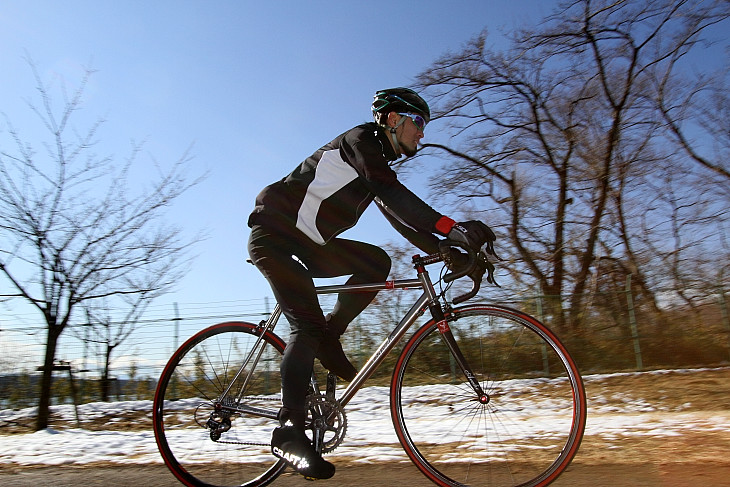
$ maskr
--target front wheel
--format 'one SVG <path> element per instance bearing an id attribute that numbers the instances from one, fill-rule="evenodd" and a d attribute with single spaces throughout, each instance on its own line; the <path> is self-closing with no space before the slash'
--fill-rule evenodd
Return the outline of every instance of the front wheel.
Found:
<path id="1" fill-rule="evenodd" d="M 188 340 L 175 352 L 162 372 L 153 403 L 153 425 L 155 437 L 164 462 L 181 483 L 190 487 L 236 486 L 257 487 L 268 485 L 285 469 L 285 463 L 272 455 L 270 451 L 271 432 L 279 424 L 276 415 L 281 405 L 279 392 L 281 385 L 279 370 L 281 358 L 285 345 L 279 337 L 272 333 L 262 334 L 260 328 L 253 324 L 241 322 L 230 322 L 211 326 L 199 332 Z"/>
<path id="2" fill-rule="evenodd" d="M 573 360 L 555 335 L 536 319 L 511 308 L 489 305 L 473 305 L 454 310 L 446 317 L 457 344 L 486 395 L 481 397 L 475 393 L 443 341 L 437 324 L 432 320 L 417 330 L 405 345 L 396 365 L 391 386 L 391 414 L 398 437 L 405 451 L 418 468 L 435 484 L 446 487 L 461 486 L 547 486 L 565 470 L 576 453 L 583 435 L 586 419 L 585 391 L 579 372 Z"/>

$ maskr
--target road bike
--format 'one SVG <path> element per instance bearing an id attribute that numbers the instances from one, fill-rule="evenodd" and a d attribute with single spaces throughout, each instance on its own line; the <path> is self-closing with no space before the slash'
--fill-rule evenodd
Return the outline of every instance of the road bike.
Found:
<path id="1" fill-rule="evenodd" d="M 323 391 L 314 373 L 307 401 L 307 429 L 316 449 L 326 455 L 341 446 L 347 430 L 347 405 L 421 316 L 427 313 L 427 321 L 419 327 L 406 340 L 396 360 L 389 389 L 391 418 L 400 445 L 415 466 L 431 481 L 440 486 L 546 486 L 556 479 L 567 467 L 578 451 L 586 423 L 585 391 L 578 368 L 559 338 L 538 320 L 518 310 L 495 304 L 457 305 L 474 297 L 482 284 L 473 272 L 480 256 L 459 243 L 443 240 L 438 254 L 412 257 L 417 277 L 372 284 L 318 286 L 318 294 L 383 290 L 421 289 L 422 293 L 345 388 L 336 386 L 336 376 L 328 374 Z M 161 374 L 153 404 L 154 435 L 165 463 L 179 481 L 188 486 L 236 486 L 254 487 L 270 485 L 288 466 L 270 452 L 270 440 L 281 404 L 279 365 L 286 343 L 273 331 L 282 313 L 278 304 L 267 318 L 259 323 L 225 322 L 200 330 L 175 351 Z M 455 247 L 468 251 L 468 264 L 461 269 L 446 272 L 447 265 L 434 284 L 425 266 L 449 262 Z M 472 288 L 449 302 L 447 291 L 456 280 L 472 276 Z"/>

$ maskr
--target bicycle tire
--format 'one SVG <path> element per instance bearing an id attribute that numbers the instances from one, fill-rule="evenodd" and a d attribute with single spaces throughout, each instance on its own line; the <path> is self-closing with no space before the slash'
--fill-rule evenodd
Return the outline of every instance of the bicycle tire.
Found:
<path id="1" fill-rule="evenodd" d="M 556 479 L 567 467 L 577 452 L 585 429 L 586 415 L 585 391 L 578 368 L 566 349 L 554 334 L 535 318 L 511 308 L 493 305 L 474 305 L 455 309 L 447 317 L 449 327 L 489 400 L 486 404 L 481 402 L 453 361 L 433 319 L 416 331 L 404 346 L 395 367 L 391 384 L 391 415 L 397 435 L 405 452 L 422 473 L 434 483 L 443 487 L 466 486 L 546 486 Z"/>
<path id="2" fill-rule="evenodd" d="M 158 447 L 166 465 L 181 483 L 190 487 L 231 486 L 258 487 L 270 484 L 287 466 L 270 453 L 270 436 L 279 421 L 259 415 L 241 413 L 229 414 L 221 412 L 219 397 L 228 386 L 256 342 L 263 345 L 263 352 L 244 392 L 237 384 L 231 392 L 243 395 L 242 402 L 275 413 L 280 409 L 280 386 L 279 366 L 285 344 L 276 334 L 268 332 L 262 336 L 259 328 L 255 325 L 243 322 L 227 322 L 208 327 L 188 339 L 171 357 L 161 375 L 153 402 L 153 430 Z M 211 426 L 218 424 L 223 428 L 229 423 L 230 429 L 221 433 L 217 440 L 213 439 Z M 218 423 L 208 423 L 212 418 Z"/>

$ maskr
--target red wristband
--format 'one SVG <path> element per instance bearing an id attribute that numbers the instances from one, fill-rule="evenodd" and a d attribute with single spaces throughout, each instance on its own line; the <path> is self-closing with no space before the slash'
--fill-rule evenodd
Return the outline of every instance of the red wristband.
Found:
<path id="1" fill-rule="evenodd" d="M 452 228 L 456 222 L 450 218 L 446 216 L 442 216 L 435 224 L 435 228 L 441 235 L 447 236 Z"/>

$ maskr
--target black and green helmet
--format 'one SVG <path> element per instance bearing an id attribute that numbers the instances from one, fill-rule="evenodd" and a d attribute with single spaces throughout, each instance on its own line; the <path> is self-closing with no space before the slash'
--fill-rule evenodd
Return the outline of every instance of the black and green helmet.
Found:
<path id="1" fill-rule="evenodd" d="M 372 108 L 373 115 L 377 120 L 377 114 L 382 113 L 387 113 L 392 111 L 400 113 L 412 113 L 420 115 L 425 119 L 427 124 L 430 119 L 430 110 L 426 101 L 411 89 L 399 87 L 390 89 L 381 90 L 375 93 Z"/>

